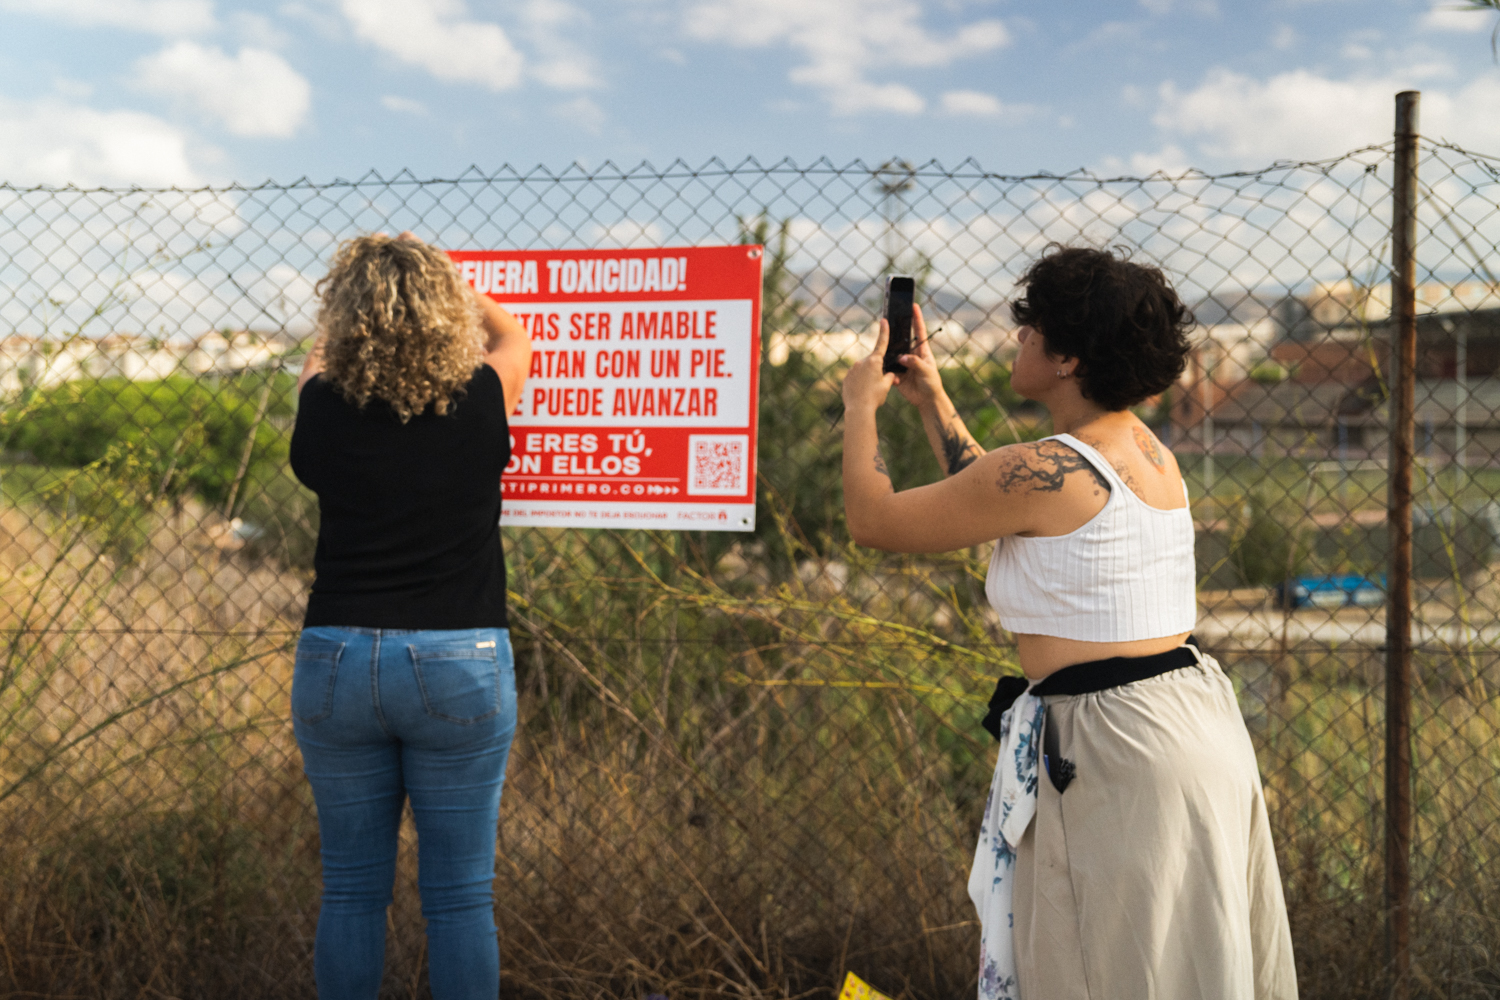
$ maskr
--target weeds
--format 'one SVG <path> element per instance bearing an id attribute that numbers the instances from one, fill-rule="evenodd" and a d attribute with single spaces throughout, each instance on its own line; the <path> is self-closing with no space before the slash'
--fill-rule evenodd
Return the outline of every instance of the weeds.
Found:
<path id="1" fill-rule="evenodd" d="M 851 967 L 903 998 L 953 997 L 972 991 L 977 930 L 964 886 L 990 765 L 990 744 L 977 725 L 997 673 L 1015 669 L 977 592 L 984 552 L 914 563 L 879 560 L 851 548 L 820 550 L 787 533 L 774 547 L 794 568 L 772 579 L 747 545 L 716 551 L 684 535 L 530 531 L 508 537 L 512 622 L 524 713 L 502 805 L 497 901 L 507 997 L 825 997 Z M 135 469 L 158 467 L 123 452 L 79 475 L 116 491 L 120 504 L 0 508 L 0 580 L 6 641 L 0 697 L 0 866 L 8 875 L 0 913 L 0 994 L 278 998 L 309 995 L 318 885 L 316 822 L 287 721 L 286 698 L 304 579 L 278 561 L 214 546 L 219 513 L 175 504 Z M 1248 653 L 1220 652 L 1239 689 L 1265 775 L 1306 997 L 1374 997 L 1381 993 L 1379 669 L 1373 651 L 1291 652 L 1275 666 Z M 1465 694 L 1493 662 L 1455 666 L 1434 654 L 1416 716 L 1418 951 L 1423 996 L 1487 997 L 1496 978 L 1493 870 L 1500 826 L 1491 787 L 1500 762 L 1495 706 Z M 414 835 L 407 824 L 391 921 L 387 996 L 422 996 L 424 954 L 415 882 Z"/>

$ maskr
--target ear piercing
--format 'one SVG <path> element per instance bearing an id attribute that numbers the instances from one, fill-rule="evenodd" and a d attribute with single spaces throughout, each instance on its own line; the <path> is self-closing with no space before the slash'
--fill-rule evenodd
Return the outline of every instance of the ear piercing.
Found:
<path id="1" fill-rule="evenodd" d="M 1057 370 L 1056 374 L 1058 378 L 1063 379 L 1067 377 L 1068 373 L 1063 370 Z"/>

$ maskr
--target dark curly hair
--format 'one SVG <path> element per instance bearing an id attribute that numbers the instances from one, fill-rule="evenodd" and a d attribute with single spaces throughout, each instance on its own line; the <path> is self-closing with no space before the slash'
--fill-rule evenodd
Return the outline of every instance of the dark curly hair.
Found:
<path id="1" fill-rule="evenodd" d="M 1123 247 L 1114 251 L 1083 247 L 1069 247 L 1053 243 L 1028 267 L 1017 283 L 1022 293 L 1010 306 L 1015 323 L 1034 327 L 1044 338 L 1048 353 L 1080 360 L 1075 372 L 1083 395 L 1112 411 L 1121 411 L 1169 388 L 1185 370 L 1190 347 L 1186 334 L 1197 322 L 1157 267 L 1131 262 Z"/>

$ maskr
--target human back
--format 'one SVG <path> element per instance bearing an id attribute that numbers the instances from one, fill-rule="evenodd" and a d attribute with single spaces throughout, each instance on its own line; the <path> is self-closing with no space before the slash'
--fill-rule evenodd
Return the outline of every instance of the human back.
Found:
<path id="1" fill-rule="evenodd" d="M 996 539 L 986 583 L 987 594 L 1001 615 L 1001 625 L 1016 636 L 1018 658 L 1027 677 L 1038 680 L 1070 665 L 1109 658 L 1149 656 L 1181 646 L 1196 619 L 1194 529 L 1182 479 L 1170 454 L 1129 411 L 1105 416 L 1069 433 L 1018 447 L 1015 462 L 1002 467 L 1014 495 L 1033 483 L 1023 504 L 1038 508 L 1030 529 Z M 1037 468 L 1064 469 L 1056 495 L 1044 496 L 1048 480 L 1030 475 Z"/>
<path id="2" fill-rule="evenodd" d="M 401 423 L 388 405 L 376 402 L 356 410 L 319 376 L 303 387 L 290 457 L 294 471 L 319 497 L 321 521 L 314 561 L 315 574 L 305 624 L 315 626 L 379 621 L 386 628 L 506 628 L 506 577 L 499 524 L 501 476 L 511 450 L 501 383 L 490 367 L 477 364 L 462 396 L 441 416 L 429 409 Z"/>
<path id="3" fill-rule="evenodd" d="M 342 244 L 320 288 L 319 337 L 299 380 L 299 409 L 290 452 L 295 474 L 318 495 L 320 518 L 313 587 L 295 661 L 291 698 L 294 731 L 317 807 L 324 888 L 313 957 L 320 1000 L 374 1000 L 380 991 L 386 931 L 403 807 L 409 801 L 416 826 L 431 990 L 435 1000 L 493 999 L 500 988 L 493 891 L 498 806 L 518 714 L 500 531 L 501 479 L 510 451 L 507 410 L 524 383 L 530 352 L 529 335 L 501 306 L 476 295 L 442 252 L 405 235 L 360 237 Z"/>

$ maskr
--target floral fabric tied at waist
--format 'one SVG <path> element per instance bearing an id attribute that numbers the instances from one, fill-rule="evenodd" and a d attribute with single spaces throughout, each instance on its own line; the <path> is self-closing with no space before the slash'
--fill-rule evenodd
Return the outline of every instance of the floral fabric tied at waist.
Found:
<path id="1" fill-rule="evenodd" d="M 1074 765 L 1060 756 L 1058 735 L 1047 722 L 1046 696 L 1076 696 L 1107 690 L 1202 662 L 1195 637 L 1189 636 L 1182 647 L 1144 657 L 1114 657 L 1065 667 L 1034 683 L 1023 677 L 1001 677 L 982 724 L 1001 744 L 967 889 L 981 921 L 981 953 L 978 1000 L 1015 1000 L 1020 997 L 1014 954 L 1013 886 L 1017 847 L 1036 813 L 1039 774 L 1043 763 L 1054 786 L 1061 794 L 1075 777 Z"/>
<path id="2" fill-rule="evenodd" d="M 1004 680 L 1021 680 L 1021 694 L 1011 696 L 1011 704 L 1000 710 L 992 733 L 1000 740 L 1000 749 L 968 884 L 969 893 L 981 922 L 981 949 L 978 1000 L 1012 1000 L 1019 997 L 1013 941 L 1013 903 L 1016 850 L 1036 811 L 1039 751 L 1046 704 L 1038 697 L 1025 691 L 1026 682 L 1018 678 Z"/>

